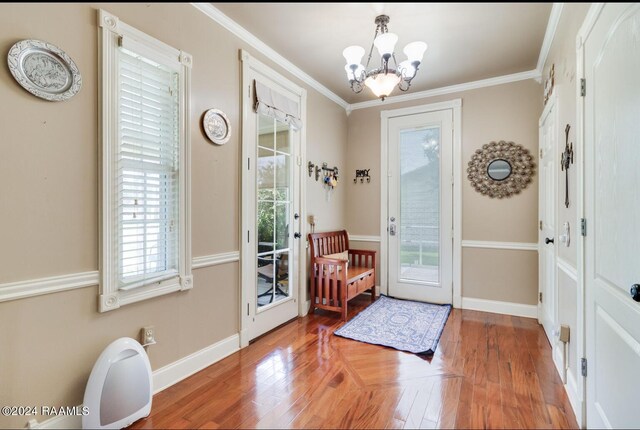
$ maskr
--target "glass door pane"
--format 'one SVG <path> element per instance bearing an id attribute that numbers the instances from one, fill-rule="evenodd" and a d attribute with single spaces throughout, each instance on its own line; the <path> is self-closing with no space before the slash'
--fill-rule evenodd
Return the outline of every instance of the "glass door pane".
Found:
<path id="1" fill-rule="evenodd" d="M 439 270 L 440 262 L 440 127 L 430 127 L 429 128 L 402 130 L 400 134 L 400 214 L 399 237 L 400 243 L 399 276 L 401 280 L 438 283 L 440 278 Z"/>
<path id="2" fill-rule="evenodd" d="M 292 176 L 290 148 L 290 131 L 288 126 L 273 119 L 259 114 L 258 118 L 257 209 L 257 288 L 256 293 L 258 307 L 263 307 L 280 301 L 290 297 L 289 280 L 289 255 L 291 240 Z"/>

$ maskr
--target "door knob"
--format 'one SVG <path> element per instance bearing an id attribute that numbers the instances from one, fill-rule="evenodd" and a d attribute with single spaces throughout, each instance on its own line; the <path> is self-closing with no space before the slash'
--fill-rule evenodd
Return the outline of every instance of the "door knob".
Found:
<path id="1" fill-rule="evenodd" d="M 637 302 L 640 302 L 640 284 L 635 284 L 631 287 L 630 292 L 630 294 L 633 300 Z"/>
<path id="2" fill-rule="evenodd" d="M 554 238 L 545 238 L 545 244 L 554 243 Z"/>
<path id="3" fill-rule="evenodd" d="M 301 235 L 299 232 L 295 232 L 294 234 L 294 238 L 297 239 L 298 239 L 302 236 Z"/>
<path id="4" fill-rule="evenodd" d="M 300 215 L 297 213 L 294 214 L 294 219 L 296 220 L 300 218 Z"/>
<path id="5" fill-rule="evenodd" d="M 389 233 L 391 236 L 395 236 L 396 234 L 396 225 L 394 224 L 390 224 L 389 229 Z"/>

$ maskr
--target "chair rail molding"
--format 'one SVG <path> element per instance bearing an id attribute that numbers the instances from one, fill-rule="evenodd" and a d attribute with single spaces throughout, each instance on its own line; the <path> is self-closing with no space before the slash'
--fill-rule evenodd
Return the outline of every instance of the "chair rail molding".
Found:
<path id="1" fill-rule="evenodd" d="M 380 236 L 366 235 L 351 235 L 350 233 L 349 238 L 350 241 L 361 242 L 370 242 L 379 243 L 381 239 L 380 240 Z"/>
<path id="2" fill-rule="evenodd" d="M 557 265 L 558 269 L 565 273 L 569 278 L 576 282 L 578 281 L 578 274 L 577 270 L 574 265 L 563 259 L 559 257 L 558 257 L 556 261 L 557 261 Z"/>
<path id="3" fill-rule="evenodd" d="M 538 243 L 510 242 L 484 241 L 470 240 L 462 240 L 462 248 L 475 248 L 492 249 L 513 250 L 534 251 L 538 251 Z"/>
<path id="4" fill-rule="evenodd" d="M 20 281 L 0 284 L 0 302 L 8 301 L 77 289 L 95 286 L 99 285 L 100 279 L 99 271 L 92 271 L 73 273 L 62 275 Z M 192 269 L 199 269 L 228 263 L 239 262 L 240 258 L 240 251 L 232 251 L 223 253 L 201 256 L 192 259 Z"/>

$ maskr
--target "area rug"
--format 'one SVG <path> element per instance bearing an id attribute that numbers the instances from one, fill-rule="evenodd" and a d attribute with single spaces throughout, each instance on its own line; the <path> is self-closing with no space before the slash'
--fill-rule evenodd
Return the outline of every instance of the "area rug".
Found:
<path id="1" fill-rule="evenodd" d="M 397 299 L 381 295 L 378 300 L 370 305 L 351 320 L 334 332 L 335 335 L 367 343 L 385 346 L 417 354 L 430 355 L 434 353 L 439 340 L 451 310 L 451 305 L 440 305 Z"/>

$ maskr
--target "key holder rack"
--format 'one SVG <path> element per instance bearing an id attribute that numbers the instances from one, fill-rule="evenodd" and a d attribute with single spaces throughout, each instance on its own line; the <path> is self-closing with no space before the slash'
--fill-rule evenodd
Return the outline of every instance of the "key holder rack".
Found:
<path id="1" fill-rule="evenodd" d="M 311 178 L 315 171 L 315 180 L 319 182 L 321 174 L 325 177 L 329 176 L 334 178 L 338 181 L 339 170 L 337 166 L 332 167 L 334 168 L 329 168 L 327 163 L 325 162 L 322 163 L 322 166 L 317 165 L 309 161 L 307 165 L 308 174 Z"/>
<path id="2" fill-rule="evenodd" d="M 360 183 L 364 183 L 365 178 L 367 183 L 370 183 L 371 179 L 369 172 L 372 169 L 363 169 L 359 170 L 356 170 L 355 177 L 353 180 L 354 184 L 357 183 L 359 177 Z"/>

